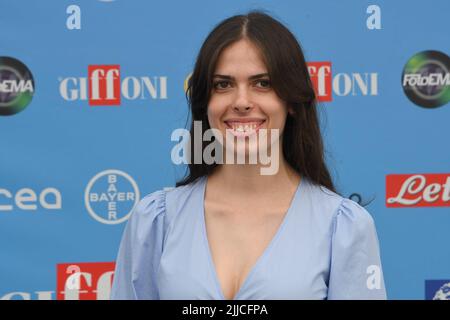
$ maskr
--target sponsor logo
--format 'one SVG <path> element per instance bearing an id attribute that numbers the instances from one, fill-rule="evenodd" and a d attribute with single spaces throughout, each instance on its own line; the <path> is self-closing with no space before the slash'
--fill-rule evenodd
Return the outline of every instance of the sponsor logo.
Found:
<path id="1" fill-rule="evenodd" d="M 333 93 L 338 96 L 354 96 L 361 95 L 365 96 L 370 95 L 374 96 L 378 95 L 378 73 L 338 73 L 333 76 L 331 62 L 307 62 L 308 70 L 316 93 L 317 101 L 322 102 L 333 101 Z"/>
<path id="2" fill-rule="evenodd" d="M 104 66 L 96 65 L 92 65 L 88 67 L 89 83 L 89 105 L 93 106 L 106 105 L 120 105 L 120 65 L 114 65 Z"/>
<path id="3" fill-rule="evenodd" d="M 401 80 L 403 89 L 406 96 L 415 104 L 421 107 L 428 108 L 434 108 L 442 106 L 446 104 L 450 101 L 450 58 L 444 53 L 437 51 L 424 51 L 416 54 L 408 60 L 403 71 Z"/>
<path id="4" fill-rule="evenodd" d="M 61 300 L 109 300 L 111 292 L 115 268 L 115 262 L 86 262 L 82 263 L 69 263 L 57 264 L 57 276 L 56 299 Z M 7 293 L 0 297 L 0 300 L 51 300 L 55 299 L 55 291 L 44 291 L 24 292 L 20 291 Z"/>
<path id="5" fill-rule="evenodd" d="M 134 207 L 140 200 L 140 194 L 138 186 L 132 177 L 123 171 L 117 170 L 105 170 L 94 176 L 89 182 L 85 190 L 85 205 L 88 212 L 93 218 L 99 222 L 110 225 L 119 224 L 127 220 L 131 214 Z"/>
<path id="6" fill-rule="evenodd" d="M 448 280 L 426 280 L 425 283 L 425 299 L 428 300 L 450 300 L 450 279 L 446 279 Z"/>
<path id="7" fill-rule="evenodd" d="M 450 174 L 392 174 L 386 176 L 386 207 L 433 207 L 450 206 Z"/>
<path id="8" fill-rule="evenodd" d="M 53 297 L 54 291 L 44 291 L 26 292 L 18 291 L 16 292 L 11 292 L 4 295 L 0 297 L 0 300 L 53 300 L 52 295 Z"/>
<path id="9" fill-rule="evenodd" d="M 144 76 L 139 77 L 129 76 L 122 77 L 120 65 L 88 65 L 88 77 L 72 77 L 60 78 L 59 91 L 62 98 L 67 101 L 88 100 L 90 106 L 120 106 L 122 97 L 128 100 L 147 99 L 167 99 L 167 76 L 156 76 L 152 77 Z"/>
<path id="10" fill-rule="evenodd" d="M 20 210 L 31 211 L 37 210 L 39 206 L 45 209 L 51 210 L 62 209 L 62 197 L 60 191 L 55 188 L 45 188 L 39 193 L 30 188 L 23 188 L 14 193 L 7 189 L 0 188 L 0 212 L 5 212 L 12 211 L 16 208 Z"/>
<path id="11" fill-rule="evenodd" d="M 7 116 L 16 114 L 24 110 L 28 106 L 32 99 L 35 90 L 34 79 L 29 69 L 20 61 L 11 57 L 0 57 L 0 115 Z"/>
<path id="12" fill-rule="evenodd" d="M 95 263 L 66 263 L 57 265 L 57 300 L 109 300 L 111 291 L 115 266 L 115 262 L 99 262 Z"/>
<path id="13" fill-rule="evenodd" d="M 307 65 L 311 80 L 313 84 L 318 101 L 324 102 L 328 101 L 332 101 L 332 77 L 331 62 L 308 62 Z"/>

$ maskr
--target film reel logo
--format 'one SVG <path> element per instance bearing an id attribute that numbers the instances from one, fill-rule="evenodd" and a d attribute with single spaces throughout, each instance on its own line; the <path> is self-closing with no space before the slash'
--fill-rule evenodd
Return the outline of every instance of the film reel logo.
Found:
<path id="1" fill-rule="evenodd" d="M 34 94 L 35 86 L 33 77 L 27 66 L 17 59 L 10 57 L 0 57 L 0 116 L 7 116 L 16 114 L 24 110 L 30 103 Z"/>
<path id="2" fill-rule="evenodd" d="M 444 53 L 437 51 L 423 51 L 410 58 L 406 64 L 402 76 L 402 86 L 405 94 L 413 103 L 421 107 L 428 108 L 436 108 L 447 104 L 450 100 L 450 58 Z"/>

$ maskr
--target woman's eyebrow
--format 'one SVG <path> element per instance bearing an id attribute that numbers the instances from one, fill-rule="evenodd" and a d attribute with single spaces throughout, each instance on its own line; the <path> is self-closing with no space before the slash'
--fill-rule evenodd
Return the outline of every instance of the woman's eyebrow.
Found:
<path id="1" fill-rule="evenodd" d="M 230 80 L 235 80 L 235 78 L 233 76 L 217 74 L 214 74 L 213 77 L 216 78 L 216 77 L 218 78 Z M 259 74 L 253 75 L 248 78 L 249 80 L 253 80 L 261 78 L 268 76 L 268 73 L 263 73 Z"/>

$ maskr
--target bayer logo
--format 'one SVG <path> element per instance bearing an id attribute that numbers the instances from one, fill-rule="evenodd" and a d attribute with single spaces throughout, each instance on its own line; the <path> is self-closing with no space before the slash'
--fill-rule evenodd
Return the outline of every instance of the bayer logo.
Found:
<path id="1" fill-rule="evenodd" d="M 102 223 L 111 225 L 115 224 L 119 224 L 127 220 L 131 214 L 134 207 L 140 200 L 140 195 L 138 187 L 136 183 L 132 177 L 123 171 L 110 169 L 103 171 L 94 176 L 89 182 L 85 190 L 85 205 L 88 212 L 94 219 Z"/>

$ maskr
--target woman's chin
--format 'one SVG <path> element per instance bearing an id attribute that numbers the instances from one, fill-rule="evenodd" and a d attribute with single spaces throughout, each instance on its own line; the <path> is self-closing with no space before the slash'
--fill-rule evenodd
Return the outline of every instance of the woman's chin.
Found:
<path id="1" fill-rule="evenodd" d="M 259 151 L 258 146 L 249 146 L 247 143 L 245 146 L 239 145 L 234 145 L 234 148 L 232 148 L 228 149 L 230 150 L 232 149 L 233 157 L 234 160 L 233 163 L 242 164 L 254 164 L 258 163 L 259 159 Z M 227 161 L 225 158 L 225 164 L 230 161 Z"/>

